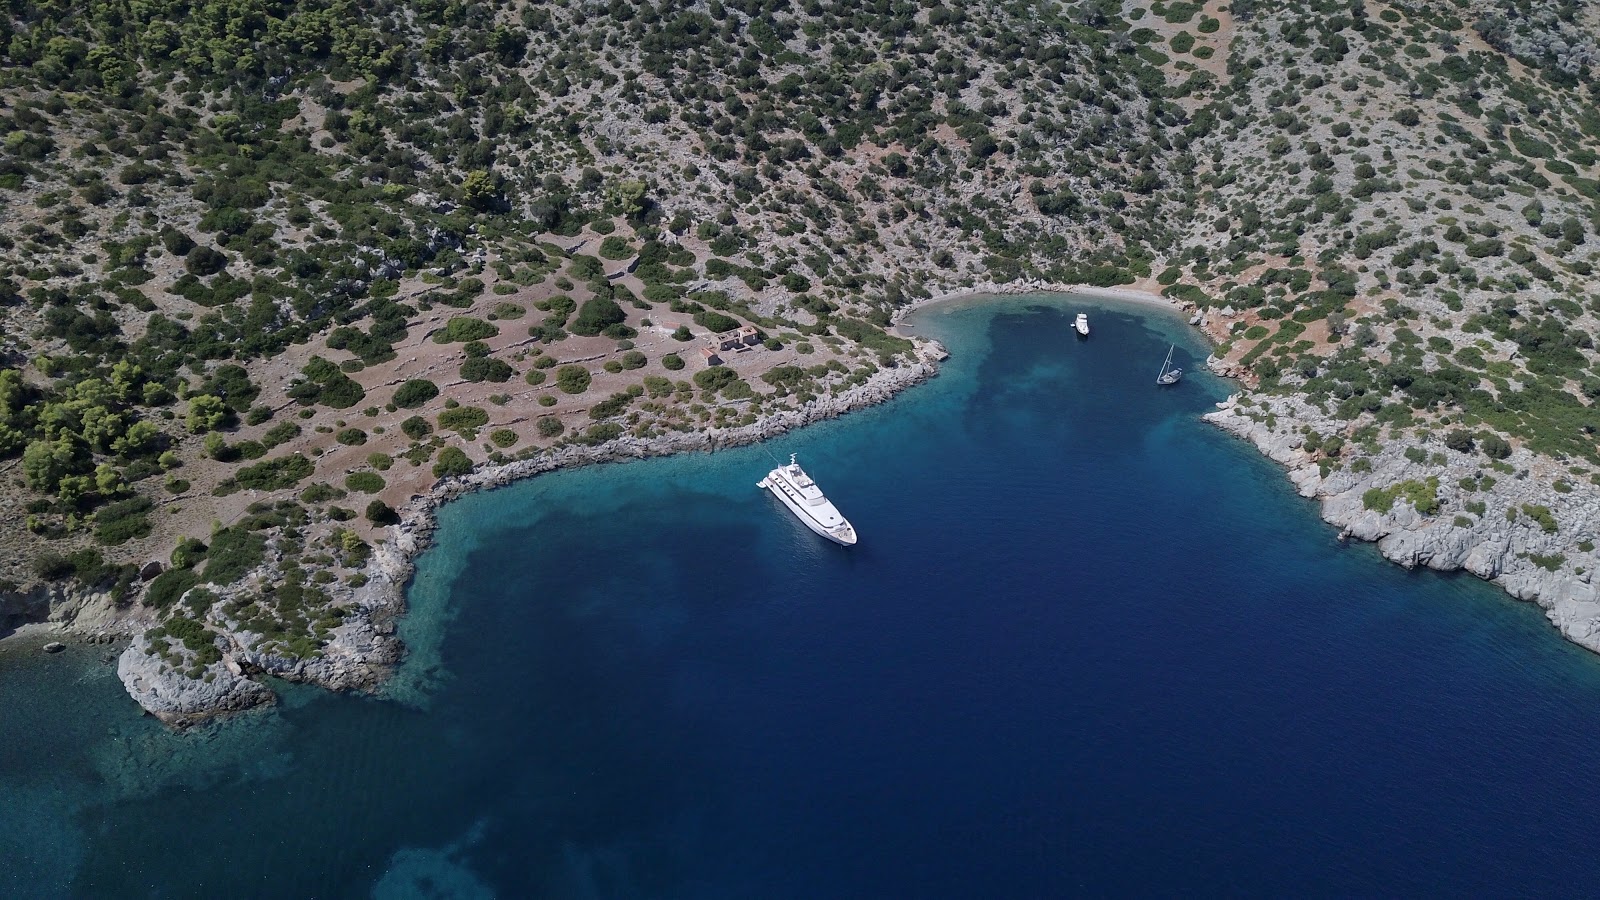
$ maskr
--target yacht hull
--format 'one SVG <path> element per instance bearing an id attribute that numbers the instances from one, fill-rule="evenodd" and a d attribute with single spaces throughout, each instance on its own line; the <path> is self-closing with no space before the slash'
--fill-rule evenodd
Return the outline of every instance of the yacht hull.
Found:
<path id="1" fill-rule="evenodd" d="M 793 480 L 785 476 L 781 467 L 772 471 L 757 486 L 770 492 L 789 509 L 792 514 L 816 534 L 842 546 L 854 546 L 857 542 L 857 536 L 852 525 L 824 498 L 817 504 L 807 504 L 807 493 Z"/>

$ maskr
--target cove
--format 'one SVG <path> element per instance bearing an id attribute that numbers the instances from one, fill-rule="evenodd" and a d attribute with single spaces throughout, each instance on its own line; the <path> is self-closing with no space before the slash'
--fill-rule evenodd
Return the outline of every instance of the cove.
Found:
<path id="1" fill-rule="evenodd" d="M 1200 370 L 1205 349 L 1175 315 L 1127 303 L 1043 295 L 930 306 L 911 320 L 953 352 L 942 375 L 886 404 L 749 448 L 568 471 L 467 497 L 442 509 L 435 546 L 419 560 L 403 635 L 414 652 L 384 700 L 287 688 L 281 707 L 180 736 L 139 715 L 90 647 L 7 665 L 0 700 L 0 894 L 11 896 L 954 897 L 1196 892 L 1242 894 L 1577 894 L 1593 880 L 1600 660 L 1560 639 L 1538 612 L 1471 578 L 1401 571 L 1364 546 L 1344 546 L 1268 460 L 1197 419 L 1232 388 Z M 860 531 L 861 544 L 845 551 L 810 534 L 754 482 L 793 451 Z M 1175 390 L 1152 383 L 1170 341 L 1188 374 Z M 1082 342 L 1069 329 L 1076 311 L 1087 308 L 1095 331 Z"/>

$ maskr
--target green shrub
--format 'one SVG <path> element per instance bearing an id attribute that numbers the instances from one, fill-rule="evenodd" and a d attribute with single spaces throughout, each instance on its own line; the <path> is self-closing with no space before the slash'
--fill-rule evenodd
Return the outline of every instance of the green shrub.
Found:
<path id="1" fill-rule="evenodd" d="M 556 437 L 563 433 L 564 429 L 563 423 L 557 418 L 553 416 L 546 416 L 538 420 L 536 427 L 539 435 L 547 439 Z"/>
<path id="2" fill-rule="evenodd" d="M 619 392 L 594 405 L 589 411 L 591 418 L 598 419 L 608 418 L 619 414 L 624 411 L 634 398 L 629 392 Z"/>
<path id="3" fill-rule="evenodd" d="M 358 428 L 344 428 L 337 432 L 335 436 L 338 443 L 348 446 L 357 446 L 364 445 L 367 440 L 367 436 L 366 432 Z"/>
<path id="4" fill-rule="evenodd" d="M 613 235 L 605 238 L 601 243 L 598 251 L 601 257 L 614 261 L 618 261 L 626 259 L 633 255 L 633 250 L 625 239 L 618 236 Z"/>
<path id="5" fill-rule="evenodd" d="M 307 487 L 299 495 L 301 501 L 308 504 L 313 504 L 342 499 L 347 496 L 346 492 L 323 482 L 318 482 Z"/>
<path id="6" fill-rule="evenodd" d="M 148 536 L 152 529 L 147 514 L 152 507 L 151 501 L 143 497 L 136 497 L 106 505 L 95 514 L 95 539 L 102 544 L 117 545 L 130 539 Z"/>
<path id="7" fill-rule="evenodd" d="M 487 357 L 475 356 L 466 360 L 459 371 L 461 376 L 465 381 L 500 383 L 508 381 L 514 374 L 514 370 L 505 362 Z"/>
<path id="8" fill-rule="evenodd" d="M 216 585 L 230 585 L 260 564 L 264 560 L 266 543 L 261 535 L 236 526 L 218 531 L 212 537 L 204 571 L 205 580 Z"/>
<path id="9" fill-rule="evenodd" d="M 164 609 L 180 599 L 182 595 L 199 582 L 199 576 L 190 568 L 173 568 L 163 572 L 150 582 L 145 592 L 144 603 L 156 609 Z"/>
<path id="10" fill-rule="evenodd" d="M 710 310 L 702 310 L 694 315 L 696 323 L 714 333 L 721 333 L 739 328 L 741 324 L 738 320 L 718 312 Z"/>
<path id="11" fill-rule="evenodd" d="M 412 379 L 401 385 L 394 395 L 393 401 L 396 406 L 403 408 L 415 408 L 422 405 L 438 396 L 440 390 L 432 381 L 424 379 Z"/>
<path id="12" fill-rule="evenodd" d="M 568 394 L 581 394 L 588 388 L 592 381 L 592 375 L 581 365 L 567 365 L 562 367 L 557 371 L 556 382 L 559 389 Z"/>
<path id="13" fill-rule="evenodd" d="M 620 437 L 624 430 L 617 423 L 603 422 L 592 426 L 580 435 L 574 438 L 576 442 L 591 446 L 595 446 Z"/>
<path id="14" fill-rule="evenodd" d="M 347 409 L 359 403 L 365 398 L 364 390 L 335 364 L 323 358 L 315 356 L 302 370 L 303 377 L 290 386 L 288 395 L 304 407 L 319 403 L 335 409 Z"/>
<path id="15" fill-rule="evenodd" d="M 537 386 L 542 384 L 546 381 L 548 376 L 545 372 L 536 368 L 530 370 L 525 374 L 524 379 L 527 384 L 531 386 Z"/>
<path id="16" fill-rule="evenodd" d="M 463 406 L 441 412 L 438 417 L 439 428 L 446 430 L 463 431 L 480 427 L 488 423 L 489 417 L 487 411 L 477 407 Z"/>
<path id="17" fill-rule="evenodd" d="M 670 353 L 662 357 L 661 361 L 664 368 L 673 371 L 682 370 L 685 366 L 685 362 L 678 354 Z"/>
<path id="18" fill-rule="evenodd" d="M 385 479 L 379 474 L 372 472 L 353 472 L 346 476 L 344 483 L 346 488 L 351 491 L 370 494 L 382 491 L 386 484 Z"/>
<path id="19" fill-rule="evenodd" d="M 243 488 L 267 491 L 280 490 L 291 487 L 313 473 L 313 464 L 302 454 L 297 453 L 267 461 L 240 469 L 235 476 L 237 483 Z"/>
<path id="20" fill-rule="evenodd" d="M 1537 566 L 1551 572 L 1557 572 L 1567 559 L 1564 554 L 1543 554 L 1529 553 L 1527 558 Z"/>
<path id="21" fill-rule="evenodd" d="M 1399 482 L 1387 488 L 1371 488 L 1363 494 L 1363 506 L 1369 510 L 1384 512 L 1389 511 L 1397 499 L 1404 499 L 1411 503 L 1418 512 L 1424 515 L 1433 515 L 1439 510 L 1439 502 L 1437 498 L 1438 477 L 1431 477 L 1424 481 L 1410 480 Z"/>
<path id="22" fill-rule="evenodd" d="M 492 432 L 489 437 L 494 446 L 501 448 L 507 448 L 512 446 L 517 443 L 518 437 L 516 433 L 509 429 L 499 429 Z"/>
<path id="23" fill-rule="evenodd" d="M 472 471 L 473 465 L 469 457 L 461 449 L 454 447 L 445 447 L 438 455 L 432 470 L 435 477 L 448 477 L 465 475 Z"/>
<path id="24" fill-rule="evenodd" d="M 570 329 L 574 334 L 589 336 L 597 335 L 611 326 L 619 325 L 625 321 L 625 312 L 610 298 L 595 296 L 584 302 L 575 321 L 571 324 Z"/>
<path id="25" fill-rule="evenodd" d="M 604 275 L 604 267 L 602 262 L 596 257 L 581 254 L 572 257 L 569 270 L 573 277 L 581 281 L 588 281 Z"/>
<path id="26" fill-rule="evenodd" d="M 1558 530 L 1558 525 L 1550 509 L 1545 505 L 1523 503 L 1521 507 L 1522 512 L 1535 521 L 1545 534 L 1555 534 Z"/>
<path id="27" fill-rule="evenodd" d="M 695 374 L 693 379 L 696 385 L 709 394 L 714 394 L 741 380 L 735 371 L 725 366 L 711 366 Z"/>
<path id="28" fill-rule="evenodd" d="M 395 524 L 399 521 L 399 517 L 395 510 L 387 504 L 380 500 L 374 499 L 366 506 L 365 517 L 375 525 L 384 526 Z"/>
<path id="29" fill-rule="evenodd" d="M 285 421 L 273 427 L 263 434 L 260 443 L 268 450 L 297 437 L 303 432 L 301 426 L 295 422 Z"/>
<path id="30" fill-rule="evenodd" d="M 498 327 L 488 322 L 469 317 L 452 317 L 442 329 L 434 335 L 433 339 L 437 344 L 462 343 L 490 338 L 499 335 Z"/>
<path id="31" fill-rule="evenodd" d="M 427 420 L 419 416 L 412 416 L 403 421 L 400 426 L 403 433 L 412 440 L 418 440 L 432 433 L 433 429 Z"/>

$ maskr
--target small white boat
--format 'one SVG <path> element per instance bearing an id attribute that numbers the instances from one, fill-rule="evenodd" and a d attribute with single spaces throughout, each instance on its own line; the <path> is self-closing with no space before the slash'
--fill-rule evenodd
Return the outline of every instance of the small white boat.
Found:
<path id="1" fill-rule="evenodd" d="M 1080 311 L 1076 316 L 1074 325 L 1075 329 L 1080 336 L 1085 337 L 1089 335 L 1090 331 L 1087 314 Z"/>
<path id="2" fill-rule="evenodd" d="M 1165 386 L 1176 384 L 1181 378 L 1183 374 L 1182 368 L 1171 366 L 1172 355 L 1175 348 L 1175 344 L 1169 347 L 1169 352 L 1156 381 L 1158 386 Z"/>
<path id="3" fill-rule="evenodd" d="M 858 541 L 853 527 L 824 495 L 822 491 L 797 463 L 796 458 L 792 453 L 790 463 L 774 469 L 756 486 L 769 490 L 790 509 L 792 513 L 817 534 L 843 546 L 852 546 Z"/>

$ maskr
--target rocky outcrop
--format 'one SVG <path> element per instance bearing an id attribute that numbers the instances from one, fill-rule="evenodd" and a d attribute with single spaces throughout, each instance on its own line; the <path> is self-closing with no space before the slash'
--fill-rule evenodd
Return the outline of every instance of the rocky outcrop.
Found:
<path id="1" fill-rule="evenodd" d="M 117 605 L 111 594 L 103 590 L 85 588 L 74 582 L 35 583 L 25 589 L 0 591 L 0 638 L 24 626 L 51 623 L 65 627 L 85 638 L 128 634 L 143 622 L 143 616 L 137 608 Z"/>
<path id="2" fill-rule="evenodd" d="M 389 596 L 372 590 L 371 581 L 355 591 L 355 609 L 330 635 L 319 656 L 303 659 L 262 652 L 256 648 L 260 637 L 249 633 L 234 636 L 236 642 L 230 649 L 233 657 L 248 671 L 258 672 L 291 681 L 315 684 L 331 690 L 372 690 L 383 682 L 403 656 L 403 649 L 395 633 L 394 621 L 402 607 Z"/>
<path id="3" fill-rule="evenodd" d="M 28 590 L 0 591 L 0 637 L 22 626 L 46 621 L 49 617 L 54 589 L 52 585 L 37 585 Z"/>
<path id="4" fill-rule="evenodd" d="M 275 694 L 254 678 L 264 675 L 340 690 L 372 690 L 384 681 L 404 655 L 394 624 L 405 608 L 404 592 L 416 555 L 428 546 L 435 523 L 434 511 L 442 504 L 471 491 L 508 484 L 538 474 L 583 465 L 693 451 L 713 451 L 761 441 L 809 424 L 886 401 L 902 390 L 934 376 L 945 350 L 934 341 L 922 345 L 917 362 L 878 371 L 865 382 L 838 394 L 809 401 L 798 409 L 772 413 L 749 425 L 648 438 L 623 437 L 595 447 L 571 445 L 535 457 L 445 480 L 401 509 L 401 522 L 391 528 L 391 539 L 377 546 L 365 569 L 366 582 L 359 588 L 334 587 L 346 616 L 314 658 L 298 658 L 263 651 L 263 636 L 242 630 L 238 623 L 218 618 L 224 602 L 211 606 L 206 625 L 216 630 L 221 660 L 197 668 L 192 656 L 163 640 L 159 650 L 141 634 L 118 660 L 118 676 L 131 696 L 148 712 L 179 728 L 213 717 L 275 702 Z M 253 583 L 275 579 L 275 560 L 270 559 L 233 589 L 214 589 L 224 601 Z"/>
<path id="5" fill-rule="evenodd" d="M 183 727 L 222 714 L 241 711 L 274 702 L 275 696 L 270 689 L 247 676 L 247 670 L 230 656 L 206 667 L 200 677 L 192 678 L 168 663 L 152 649 L 148 640 L 141 634 L 118 658 L 117 674 L 127 690 L 145 710 L 168 724 Z"/>
<path id="6" fill-rule="evenodd" d="M 236 600 L 259 584 L 279 580 L 278 560 L 271 558 L 232 587 L 207 586 L 220 598 L 205 613 L 205 624 L 216 632 L 214 646 L 220 651 L 222 660 L 197 668 L 192 654 L 163 640 L 157 648 L 143 634 L 136 638 L 119 658 L 118 675 L 126 690 L 140 706 L 163 721 L 182 727 L 213 717 L 275 702 L 274 692 L 254 679 L 264 676 L 317 685 L 330 690 L 373 690 L 387 678 L 404 653 L 395 632 L 395 620 L 404 604 L 396 587 L 371 581 L 355 589 L 342 585 L 329 586 L 336 604 L 346 612 L 342 622 L 332 630 L 316 656 L 298 657 L 267 651 L 265 636 L 246 630 L 222 613 L 228 600 Z"/>
<path id="7" fill-rule="evenodd" d="M 1206 421 L 1253 443 L 1263 454 L 1285 467 L 1299 494 L 1320 501 L 1322 518 L 1341 529 L 1341 537 L 1373 542 L 1385 557 L 1408 568 L 1422 566 L 1441 571 L 1463 570 L 1501 586 L 1513 597 L 1537 603 L 1566 638 L 1600 653 L 1600 594 L 1591 580 L 1597 563 L 1595 540 L 1600 531 L 1600 490 L 1590 483 L 1565 481 L 1566 472 L 1550 461 L 1519 449 L 1497 466 L 1475 451 L 1459 452 L 1438 444 L 1410 448 L 1393 443 L 1366 457 L 1369 471 L 1360 471 L 1306 447 L 1308 430 L 1322 438 L 1343 433 L 1346 425 L 1295 397 L 1251 397 L 1234 395 L 1204 417 Z M 1438 508 L 1420 512 L 1413 503 L 1398 497 L 1385 507 L 1386 496 L 1369 499 L 1368 491 L 1387 490 L 1406 483 L 1431 485 Z"/>

